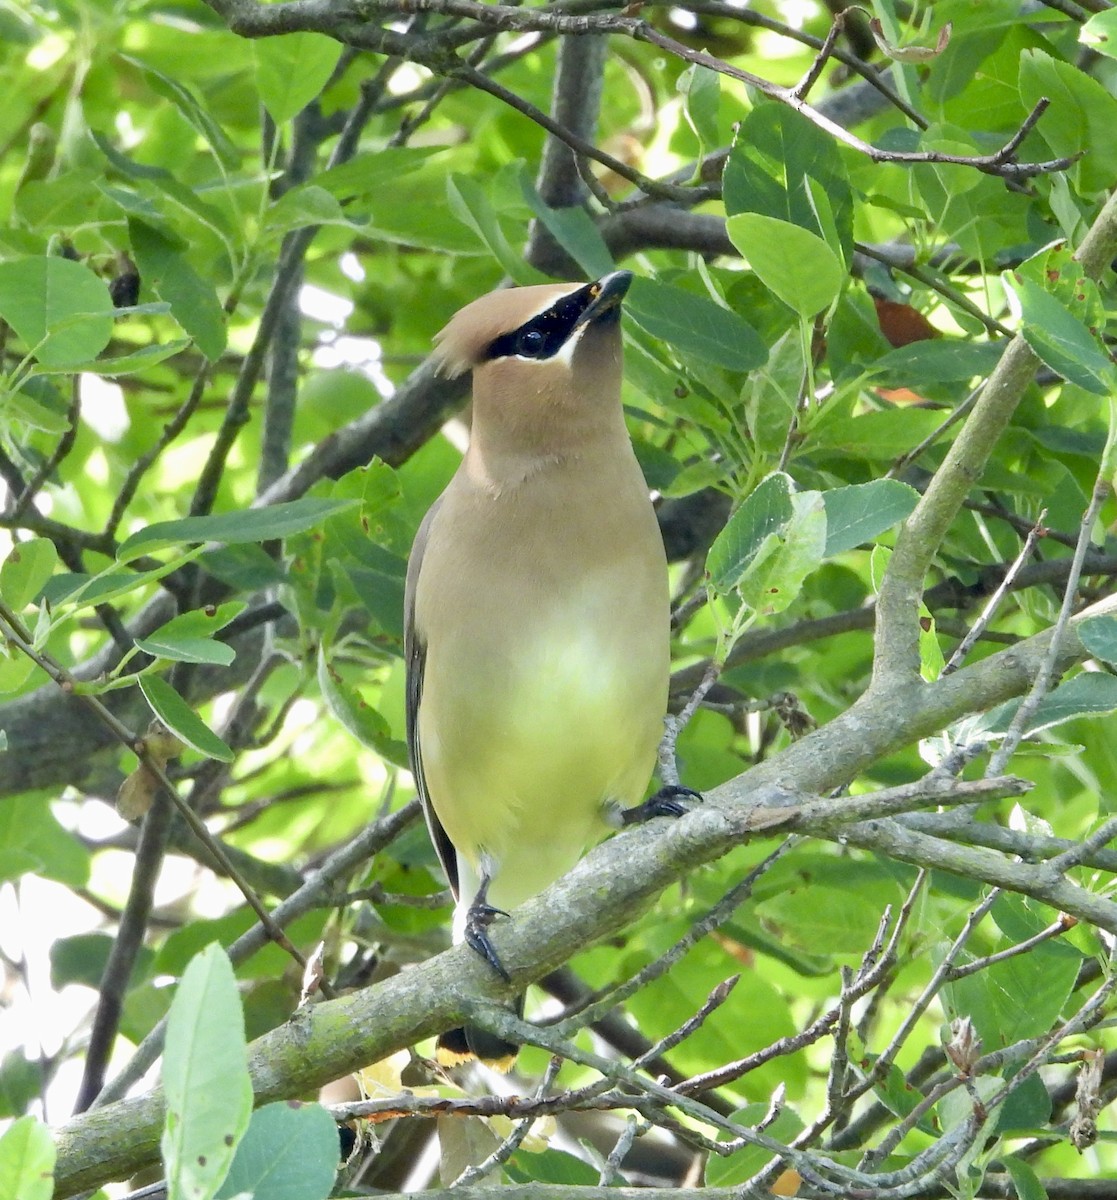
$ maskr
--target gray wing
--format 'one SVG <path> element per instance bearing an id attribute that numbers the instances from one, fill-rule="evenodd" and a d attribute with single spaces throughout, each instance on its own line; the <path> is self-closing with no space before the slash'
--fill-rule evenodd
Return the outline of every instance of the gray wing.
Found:
<path id="1" fill-rule="evenodd" d="M 404 624 L 404 646 L 406 666 L 406 734 L 411 767 L 430 837 L 455 897 L 460 893 L 456 850 L 435 812 L 431 801 L 423 768 L 418 718 L 422 695 L 427 646 L 421 632 L 415 628 L 415 601 L 416 587 L 428 541 L 431 524 L 441 505 L 441 497 L 430 508 L 419 528 L 409 557 L 405 589 Z"/>

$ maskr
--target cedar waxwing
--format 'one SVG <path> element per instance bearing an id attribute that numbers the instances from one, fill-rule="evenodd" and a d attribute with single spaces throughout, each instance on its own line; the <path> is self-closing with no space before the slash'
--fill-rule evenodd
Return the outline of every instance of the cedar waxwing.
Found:
<path id="1" fill-rule="evenodd" d="M 407 732 L 411 762 L 431 837 L 455 895 L 454 941 L 465 941 L 505 975 L 485 928 L 493 919 L 549 886 L 613 825 L 627 823 L 651 779 L 666 710 L 669 668 L 669 594 L 665 552 L 646 484 L 625 429 L 620 398 L 622 355 L 619 308 L 633 276 L 618 270 L 593 283 L 533 286 L 496 291 L 469 304 L 436 336 L 443 371 L 450 376 L 473 370 L 472 435 L 462 465 L 420 526 L 410 558 L 406 588 Z M 447 1052 L 501 1060 L 516 1048 L 471 1028 L 444 1035 L 439 1044 Z M 682 811 L 675 789 L 645 814 Z"/>

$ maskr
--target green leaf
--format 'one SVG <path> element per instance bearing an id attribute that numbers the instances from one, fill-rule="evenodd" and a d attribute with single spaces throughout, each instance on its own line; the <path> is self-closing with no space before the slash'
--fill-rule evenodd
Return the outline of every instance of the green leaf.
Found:
<path id="1" fill-rule="evenodd" d="M 803 180 L 811 207 L 823 239 L 847 272 L 849 267 L 847 251 L 836 222 L 832 202 L 825 188 L 818 181 L 808 177 Z"/>
<path id="2" fill-rule="evenodd" d="M 809 433 L 811 445 L 873 462 L 886 461 L 904 454 L 940 428 L 943 421 L 942 413 L 905 407 L 825 420 Z"/>
<path id="3" fill-rule="evenodd" d="M 778 931 L 781 940 L 806 951 L 817 951 L 824 946 L 827 953 L 860 957 L 871 942 L 880 922 L 880 910 L 874 898 L 855 888 L 823 885 L 807 888 L 787 889 L 757 904 L 757 912 L 766 929 Z"/>
<path id="4" fill-rule="evenodd" d="M 1029 724 L 1027 733 L 1032 734 L 1078 717 L 1104 714 L 1117 710 L 1117 677 L 1093 672 L 1084 672 L 1059 685 L 1041 703 Z"/>
<path id="5" fill-rule="evenodd" d="M 140 372 L 177 354 L 190 344 L 188 339 L 174 339 L 165 343 L 148 346 L 129 354 L 111 358 L 92 360 L 67 367 L 36 366 L 32 374 L 41 375 L 68 373 L 75 371 L 107 377 L 113 377 Z"/>
<path id="6" fill-rule="evenodd" d="M 172 686 L 159 676 L 143 674 L 138 681 L 142 692 L 152 710 L 165 726 L 183 742 L 205 756 L 224 762 L 232 762 L 234 757 L 232 750 L 203 722 Z"/>
<path id="7" fill-rule="evenodd" d="M 35 600 L 52 574 L 58 562 L 57 550 L 52 542 L 45 538 L 36 538 L 15 544 L 0 568 L 0 594 L 8 606 L 18 613 Z"/>
<path id="8" fill-rule="evenodd" d="M 357 504 L 357 500 L 338 500 L 304 497 L 298 500 L 260 508 L 202 516 L 190 517 L 153 524 L 130 536 L 118 549 L 117 560 L 123 564 L 137 557 L 183 543 L 256 543 L 279 539 L 316 527 L 328 518 Z"/>
<path id="9" fill-rule="evenodd" d="M 1099 672 L 1082 672 L 1058 686 L 1043 699 L 1030 720 L 1026 733 L 1030 735 L 1077 718 L 1101 715 L 1117 710 L 1117 677 Z M 982 717 L 974 720 L 975 728 L 986 733 L 1001 734 L 1007 731 L 1020 705 L 1020 700 L 1013 700 L 992 709 Z"/>
<path id="10" fill-rule="evenodd" d="M 874 1085 L 874 1092 L 880 1100 L 891 1112 L 900 1117 L 906 1117 L 922 1099 L 921 1094 L 907 1079 L 903 1070 L 897 1064 L 892 1063 L 885 1077 Z M 875 1056 L 868 1061 L 875 1062 Z"/>
<path id="11" fill-rule="evenodd" d="M 718 144 L 718 116 L 720 101 L 720 77 L 718 73 L 698 63 L 693 63 L 678 76 L 675 89 L 683 96 L 684 113 L 698 140 L 699 146 L 697 157 L 700 161 L 709 150 Z"/>
<path id="12" fill-rule="evenodd" d="M 356 689 L 348 684 L 331 664 L 324 646 L 320 645 L 317 662 L 317 679 L 322 696 L 334 717 L 363 745 L 375 751 L 397 765 L 406 766 L 408 761 L 406 745 L 391 738 L 390 728 L 381 714 L 367 704 Z"/>
<path id="13" fill-rule="evenodd" d="M 166 197 L 226 242 L 235 240 L 240 231 L 232 223 L 223 209 L 206 200 L 196 191 L 180 181 L 169 171 L 163 168 L 155 168 L 136 162 L 120 152 L 104 137 L 94 132 L 93 139 L 110 163 L 124 175 L 140 182 L 147 196 L 106 185 L 103 180 L 97 180 L 97 187 L 130 217 L 137 216 L 158 226 L 164 220 L 162 197 Z M 159 197 L 158 203 L 151 197 Z"/>
<path id="14" fill-rule="evenodd" d="M 551 1192 L 539 1191 L 538 1196 L 556 1195 L 555 1189 L 564 1188 L 592 1187 L 599 1181 L 599 1172 L 588 1163 L 568 1153 L 550 1148 L 541 1153 L 526 1153 L 517 1155 L 506 1167 L 506 1173 L 513 1183 L 526 1184 L 537 1183 L 551 1186 Z M 523 1189 L 524 1194 L 531 1195 L 529 1189 Z"/>
<path id="15" fill-rule="evenodd" d="M 112 333 L 114 308 L 105 283 L 81 263 L 60 257 L 33 256 L 0 263 L 0 316 L 8 322 L 37 361 L 48 366 L 65 366 L 94 358 L 107 345 Z"/>
<path id="16" fill-rule="evenodd" d="M 732 515 L 713 543 L 707 555 L 706 571 L 715 590 L 723 594 L 735 587 L 758 554 L 766 539 L 784 529 L 792 517 L 791 491 L 793 486 L 790 477 L 782 473 L 774 473 L 761 482 Z"/>
<path id="17" fill-rule="evenodd" d="M 163 624 L 150 636 L 170 638 L 183 636 L 190 637 L 211 637 L 230 623 L 248 607 L 244 601 L 229 601 L 219 606 L 193 610 L 178 615 Z"/>
<path id="18" fill-rule="evenodd" d="M 1049 1124 L 1052 1112 L 1052 1100 L 1042 1078 L 1034 1073 L 1015 1085 L 1001 1107 L 996 1120 L 997 1133 L 1008 1133 L 1012 1131 L 1027 1133 L 1043 1128 Z M 1011 1069 L 1007 1074 L 1012 1075 Z"/>
<path id="19" fill-rule="evenodd" d="M 0 393 L 0 411 L 7 420 L 16 420 L 32 428 L 51 434 L 59 435 L 64 433 L 71 427 L 68 415 L 54 411 L 51 407 L 36 400 L 23 391 Z"/>
<path id="20" fill-rule="evenodd" d="M 1015 1155 L 1002 1155 L 1001 1160 L 1012 1181 L 1017 1200 L 1048 1200 L 1048 1194 L 1039 1177 L 1027 1162 Z"/>
<path id="21" fill-rule="evenodd" d="M 200 557 L 200 562 L 206 570 L 237 591 L 255 591 L 286 581 L 287 575 L 283 567 L 259 545 L 248 543 L 208 549 Z"/>
<path id="22" fill-rule="evenodd" d="M 840 258 L 821 237 L 797 225 L 758 213 L 741 213 L 727 219 L 726 228 L 729 237 L 764 284 L 803 318 L 807 319 L 830 307 L 842 290 L 846 273 Z"/>
<path id="23" fill-rule="evenodd" d="M 34 1062 L 29 1061 L 22 1049 L 11 1049 L 0 1061 L 0 1118 L 15 1118 L 25 1113 L 40 1098 L 42 1077 L 42 1065 L 37 1056 Z"/>
<path id="24" fill-rule="evenodd" d="M 1102 616 L 1090 617 L 1077 625 L 1076 631 L 1083 645 L 1091 655 L 1112 665 L 1117 665 L 1117 616 Z"/>
<path id="25" fill-rule="evenodd" d="M 50 971 L 51 985 L 56 991 L 69 984 L 75 983 L 99 989 L 114 943 L 112 937 L 105 933 L 91 932 L 62 937 L 50 946 Z M 142 946 L 130 983 L 131 987 L 144 978 L 154 958 L 154 951 Z"/>
<path id="26" fill-rule="evenodd" d="M 526 263 L 522 255 L 513 249 L 506 238 L 484 187 L 475 178 L 453 173 L 446 179 L 446 193 L 450 209 L 460 222 L 472 230 L 495 258 L 506 273 L 518 284 L 533 284 L 547 281 L 544 276 Z"/>
<path id="27" fill-rule="evenodd" d="M 76 889 L 88 883 L 90 868 L 90 853 L 79 844 L 71 833 L 62 827 L 50 808 L 51 796 L 31 793 L 7 797 L 0 807 L 0 879 L 14 879 L 31 870 Z"/>
<path id="28" fill-rule="evenodd" d="M 135 645 L 145 653 L 174 661 L 193 662 L 227 666 L 235 659 L 235 652 L 231 646 L 213 641 L 214 635 L 248 607 L 244 602 L 236 601 L 224 604 L 215 609 L 210 608 L 191 611 L 174 617 L 145 638 L 135 640 Z"/>
<path id="29" fill-rule="evenodd" d="M 1057 945 L 1040 945 L 1026 955 L 1017 955 L 953 982 L 944 991 L 944 1002 L 950 1020 L 967 1015 L 971 1018 L 987 1052 L 995 1051 L 1020 1039 L 1039 1036 L 1047 1032 L 1057 1019 L 1073 988 L 1081 962 L 1081 956 Z M 1007 942 L 997 949 L 1006 948 L 1011 944 Z"/>
<path id="30" fill-rule="evenodd" d="M 895 348 L 868 365 L 868 373 L 879 386 L 890 388 L 909 387 L 915 389 L 935 384 L 964 382 L 990 374 L 1003 353 L 1004 345 L 985 342 L 964 342 L 953 339 L 930 339 Z"/>
<path id="31" fill-rule="evenodd" d="M 443 147 L 393 147 L 359 153 L 345 163 L 331 168 L 315 176 L 315 184 L 329 192 L 340 200 L 376 193 L 422 166 L 433 155 L 441 152 Z M 284 37 L 273 41 L 287 41 Z"/>
<path id="32" fill-rule="evenodd" d="M 735 586 L 743 601 L 756 612 L 769 615 L 783 611 L 793 602 L 807 576 L 816 569 L 823 560 L 826 540 L 826 514 L 821 492 L 813 491 L 791 493 L 792 515 L 790 521 L 769 539 L 775 543 L 774 548 L 757 556 Z"/>
<path id="33" fill-rule="evenodd" d="M 33 1116 L 24 1116 L 15 1121 L 0 1138 L 0 1200 L 50 1200 L 54 1190 L 53 1182 L 56 1152 L 50 1133 L 46 1126 Z"/>
<path id="34" fill-rule="evenodd" d="M 1027 940 L 1049 927 L 1058 915 L 1057 911 L 1032 898 L 1006 892 L 998 897 L 991 910 L 991 915 L 998 928 L 1010 941 L 1019 942 Z M 1052 836 L 1051 826 L 1037 818 L 1034 826 L 1028 826 L 1026 832 L 1041 836 Z M 1054 944 L 1067 945 L 1062 941 Z"/>
<path id="35" fill-rule="evenodd" d="M 166 563 L 143 572 L 125 572 L 109 568 L 95 576 L 73 573 L 66 573 L 53 576 L 44 589 L 44 595 L 55 611 L 88 607 L 136 592 L 149 583 L 160 579 L 200 554 L 200 548 L 186 554 L 176 556 Z"/>
<path id="36" fill-rule="evenodd" d="M 553 209 L 544 203 L 525 167 L 521 175 L 521 186 L 525 200 L 536 217 L 556 241 L 574 260 L 590 279 L 599 278 L 615 269 L 613 257 L 595 223 L 586 211 L 579 207 Z"/>
<path id="37" fill-rule="evenodd" d="M 339 225 L 352 228 L 354 223 L 347 217 L 338 200 L 332 193 L 316 184 L 303 184 L 284 193 L 276 203 L 270 206 L 265 215 L 266 227 L 273 232 L 283 232 L 313 225 Z"/>
<path id="38" fill-rule="evenodd" d="M 37 669 L 35 662 L 15 648 L 5 645 L 0 651 L 0 695 L 10 695 L 21 690 Z"/>
<path id="39" fill-rule="evenodd" d="M 181 979 L 168 1015 L 162 1074 L 166 1106 L 162 1150 L 170 1200 L 211 1200 L 230 1169 L 237 1144 L 249 1126 L 253 1095 L 248 1070 L 243 1014 L 233 969 L 224 950 L 214 942 L 192 960 Z"/>
<path id="40" fill-rule="evenodd" d="M 757 332 L 739 316 L 708 298 L 656 280 L 637 278 L 632 283 L 625 305 L 626 311 L 638 325 L 654 338 L 663 340 L 683 355 L 690 355 L 703 362 L 733 370 L 751 370 L 765 364 L 768 350 Z"/>
<path id="41" fill-rule="evenodd" d="M 1108 57 L 1117 58 L 1117 10 L 1110 10 L 1097 13 L 1089 18 L 1079 31 L 1079 39 L 1083 44 Z"/>
<path id="42" fill-rule="evenodd" d="M 829 557 L 873 540 L 878 535 L 906 518 L 918 503 L 919 495 L 912 487 L 896 480 L 882 479 L 863 484 L 833 489 L 822 494 L 827 518 L 827 537 L 825 553 Z"/>
<path id="43" fill-rule="evenodd" d="M 203 278 L 184 255 L 185 245 L 138 218 L 129 218 L 128 225 L 132 251 L 144 284 L 169 303 L 175 319 L 196 343 L 208 360 L 214 361 L 224 352 L 227 336 L 225 315 L 213 284 Z"/>
<path id="44" fill-rule="evenodd" d="M 937 631 L 936 620 L 926 605 L 920 603 L 919 635 L 918 639 L 920 660 L 920 673 L 923 679 L 932 682 L 939 678 L 946 662 Z"/>
<path id="45" fill-rule="evenodd" d="M 1069 381 L 1096 395 L 1108 395 L 1117 385 L 1117 375 L 1113 364 L 1089 329 L 1058 300 L 1032 281 L 1012 272 L 1005 272 L 1002 277 L 1010 297 L 1014 297 L 1021 321 L 1021 333 L 1035 353 L 1050 367 Z"/>
<path id="46" fill-rule="evenodd" d="M 404 577 L 401 573 L 359 566 L 346 562 L 343 567 L 344 575 L 360 602 L 368 611 L 382 630 L 402 642 L 403 637 L 404 587 Z"/>
<path id="47" fill-rule="evenodd" d="M 805 117 L 782 104 L 763 102 L 755 106 L 740 125 L 723 176 L 724 201 L 727 214 L 754 212 L 794 223 L 831 241 L 829 233 L 821 223 L 818 206 L 811 194 L 814 187 L 827 195 L 837 236 L 837 245 L 831 244 L 844 262 L 849 260 L 853 243 L 853 198 L 846 168 L 834 139 Z"/>
<path id="48" fill-rule="evenodd" d="M 176 79 L 137 59 L 127 56 L 122 57 L 142 71 L 150 87 L 159 95 L 170 102 L 211 148 L 224 167 L 229 170 L 236 168 L 240 160 L 239 151 L 200 99 L 188 88 Z"/>
<path id="49" fill-rule="evenodd" d="M 1080 192 L 1092 194 L 1108 188 L 1117 172 L 1117 140 L 1113 136 L 1117 123 L 1117 100 L 1103 85 L 1069 62 L 1057 60 L 1038 49 L 1025 49 L 1020 58 L 1019 77 L 1020 96 L 1026 108 L 1030 109 L 1044 96 L 1051 102 L 1036 127 L 1035 134 L 1046 141 L 1053 155 L 1064 156 L 1087 152 L 1071 170 Z"/>
<path id="50" fill-rule="evenodd" d="M 183 636 L 172 638 L 152 636 L 147 638 L 137 638 L 134 643 L 138 649 L 157 658 L 173 661 L 222 666 L 229 666 L 235 660 L 235 652 L 232 647 L 209 639 Z"/>
<path id="51" fill-rule="evenodd" d="M 748 1145 L 727 1158 L 710 1154 L 706 1169 L 706 1184 L 710 1187 L 730 1187 L 744 1183 L 772 1161 L 772 1154 L 763 1147 Z M 765 1125 L 764 1132 L 769 1137 L 785 1143 L 792 1141 L 805 1127 L 795 1110 L 785 1106 L 781 1108 L 774 1120 Z M 731 1114 L 731 1120 L 742 1128 L 754 1128 L 769 1116 L 768 1105 L 757 1103 Z M 726 1140 L 732 1136 L 729 1131 L 719 1131 L 719 1140 Z"/>
<path id="52" fill-rule="evenodd" d="M 268 1104 L 254 1112 L 224 1182 L 218 1190 L 216 1200 L 231 1200 L 240 1194 L 248 1194 L 263 1200 L 327 1200 L 336 1179 L 339 1150 L 337 1125 L 321 1105 L 291 1101 Z"/>
<path id="53" fill-rule="evenodd" d="M 295 116 L 311 101 L 319 95 L 333 73 L 342 49 L 341 43 L 318 33 L 308 32 L 293 32 L 281 37 L 257 39 L 253 44 L 256 67 L 256 83 L 262 102 L 276 124 L 282 124 Z"/>
<path id="54" fill-rule="evenodd" d="M 381 238 L 388 242 L 459 256 L 486 256 L 486 249 L 473 231 L 462 223 L 445 200 L 447 184 L 444 178 L 440 178 L 436 189 L 425 171 L 416 177 L 367 196 L 361 203 L 362 207 L 368 206 L 367 236 Z"/>
<path id="55" fill-rule="evenodd" d="M 1105 304 L 1097 283 L 1087 276 L 1080 263 L 1075 260 L 1073 248 L 1063 240 L 1046 246 L 1013 269 L 1013 276 L 1027 278 L 1056 299 L 1090 330 L 1103 329 L 1107 318 Z"/>

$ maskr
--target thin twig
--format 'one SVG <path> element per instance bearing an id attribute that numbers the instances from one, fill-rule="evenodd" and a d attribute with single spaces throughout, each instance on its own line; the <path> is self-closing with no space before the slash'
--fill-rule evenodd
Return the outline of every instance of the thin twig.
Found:
<path id="1" fill-rule="evenodd" d="M 742 880 L 732 888 L 699 920 L 693 923 L 685 934 L 660 956 L 630 979 L 608 991 L 594 1002 L 579 1011 L 576 1018 L 569 1016 L 553 1024 L 559 1036 L 568 1036 L 576 1030 L 590 1024 L 665 973 L 707 934 L 728 920 L 750 894 L 755 885 L 795 843 L 795 838 L 789 838 L 778 846 Z"/>
<path id="2" fill-rule="evenodd" d="M 463 61 L 459 65 L 447 68 L 448 74 L 492 95 L 534 122 L 582 156 L 592 159 L 639 188 L 647 195 L 670 201 L 694 204 L 717 195 L 717 189 L 703 186 L 681 187 L 657 182 L 562 126 L 546 113 L 501 84 Z"/>
<path id="3" fill-rule="evenodd" d="M 1043 872 L 1053 878 L 1062 876 L 1069 870 L 1091 859 L 1117 836 L 1117 818 L 1111 817 L 1092 833 L 1077 844 L 1048 860 L 1043 866 Z"/>
<path id="4" fill-rule="evenodd" d="M 598 1182 L 602 1187 L 613 1187 L 621 1176 L 620 1167 L 638 1136 L 653 1128 L 649 1122 L 639 1120 L 635 1114 L 629 1114 L 626 1120 L 625 1127 L 601 1169 Z"/>
<path id="5" fill-rule="evenodd" d="M 172 807 L 159 793 L 144 818 L 135 852 L 128 895 L 99 985 L 97 1006 L 93 1020 L 82 1078 L 74 1108 L 75 1114 L 89 1109 L 104 1087 L 106 1071 L 119 1028 L 125 995 L 132 982 L 132 975 L 149 922 L 155 889 L 163 861 L 173 814 Z"/>
<path id="6" fill-rule="evenodd" d="M 635 1069 L 642 1069 L 654 1059 L 664 1054 L 694 1034 L 718 1008 L 726 1002 L 740 978 L 738 974 L 730 977 L 715 986 L 700 1009 L 673 1031 L 653 1044 L 646 1053 L 632 1063 Z"/>
<path id="7" fill-rule="evenodd" d="M 278 904 L 271 914 L 273 923 L 285 926 L 319 905 L 323 897 L 330 893 L 337 881 L 389 844 L 420 817 L 420 805 L 416 799 L 388 817 L 371 824 L 331 855 L 317 870 L 310 872 L 300 888 Z M 145 1038 L 121 1073 L 103 1089 L 94 1107 L 119 1099 L 142 1077 L 161 1052 L 166 1026 L 164 1017 Z M 270 935 L 262 923 L 258 923 L 235 940 L 226 950 L 235 967 L 247 960 L 271 941 Z"/>
<path id="8" fill-rule="evenodd" d="M 717 681 L 723 666 L 717 659 L 712 658 L 706 665 L 703 675 L 686 702 L 678 713 L 669 713 L 665 718 L 665 731 L 657 752 L 659 774 L 663 783 L 668 786 L 678 786 L 680 781 L 677 764 L 676 749 L 679 737 L 708 693 Z"/>
<path id="9" fill-rule="evenodd" d="M 210 375 L 210 364 L 204 359 L 196 374 L 186 398 L 166 425 L 153 445 L 135 460 L 124 479 L 116 496 L 102 535 L 106 539 L 115 538 L 117 530 L 146 473 L 163 452 L 178 436 L 188 423 L 203 398 Z"/>
<path id="10" fill-rule="evenodd" d="M 946 974 L 946 982 L 953 982 L 979 972 L 991 966 L 1028 952 L 1036 946 L 1065 934 L 1076 923 L 1072 920 L 1060 919 L 1031 937 L 1006 949 L 975 959 L 970 962 L 952 966 Z"/>
<path id="11" fill-rule="evenodd" d="M 886 474 L 885 478 L 900 478 L 913 463 L 917 461 L 930 447 L 934 445 L 956 424 L 965 418 L 978 400 L 983 385 L 979 385 L 968 395 L 964 401 L 951 411 L 941 424 L 924 438 L 915 446 L 896 459 Z"/>
<path id="12" fill-rule="evenodd" d="M 1043 509 L 1028 533 L 1023 547 L 1006 572 L 1000 584 L 987 602 L 971 628 L 956 648 L 943 668 L 941 675 L 951 674 L 961 666 L 977 641 L 981 638 L 1023 566 L 1030 557 L 1036 542 L 1043 532 L 1043 522 L 1047 512 Z"/>
<path id="13" fill-rule="evenodd" d="M 1021 858 L 1026 862 L 1041 862 L 1078 847 L 1080 843 L 1071 839 L 1050 837 L 1033 832 L 1023 832 L 987 822 L 976 822 L 968 814 L 959 822 L 955 813 L 910 813 L 896 819 L 910 828 L 954 841 L 998 850 Z M 1117 851 L 1094 849 L 1074 865 L 1082 864 L 1117 875 Z"/>
<path id="14" fill-rule="evenodd" d="M 962 929 L 955 939 L 916 1000 L 905 1015 L 900 1027 L 866 1074 L 864 1079 L 853 1091 L 851 1098 L 862 1095 L 887 1075 L 896 1057 L 928 1007 L 941 990 L 955 961 L 978 926 L 988 913 L 1000 894 L 1000 890 L 994 887 L 969 915 Z M 870 1151 L 863 1160 L 863 1166 L 867 1167 L 884 1158 L 875 1151 Z"/>
<path id="15" fill-rule="evenodd" d="M 895 964 L 898 939 L 910 915 L 911 907 L 907 905 L 894 926 L 886 948 L 882 949 L 890 921 L 890 913 L 886 912 L 857 973 L 843 989 L 837 1003 L 796 1034 L 785 1036 L 748 1056 L 687 1079 L 678 1084 L 676 1090 L 685 1094 L 702 1093 L 734 1081 L 776 1058 L 795 1053 L 829 1035 L 842 1020 L 842 1014 L 853 1003 L 871 992 Z"/>
<path id="16" fill-rule="evenodd" d="M 844 30 L 845 20 L 845 12 L 836 14 L 824 39 L 807 71 L 796 85 L 790 91 L 797 101 L 804 101 L 820 77 L 824 67 L 833 52 L 837 39 Z"/>
<path id="17" fill-rule="evenodd" d="M 996 334 L 1006 338 L 1013 337 L 1013 331 L 989 315 L 964 293 L 948 284 L 937 272 L 917 262 L 899 262 L 883 248 L 864 243 L 857 242 L 854 247 L 856 252 L 898 271 L 923 284 L 940 295 L 952 305 L 979 321 L 990 335 Z"/>
<path id="18" fill-rule="evenodd" d="M 1052 628 L 1050 644 L 1030 690 L 1019 706 L 1003 740 L 989 762 L 987 774 L 1001 774 L 1027 732 L 1028 724 L 1051 689 L 1070 618 L 1075 606 L 1077 589 L 1091 541 L 1092 531 L 1100 509 L 1112 490 L 1107 480 L 1099 478 L 1095 485 L 1080 527 L 1078 543 L 1071 561 L 1059 614 Z"/>
<path id="19" fill-rule="evenodd" d="M 80 415 L 80 374 L 74 374 L 71 378 L 71 397 L 67 415 L 67 426 L 51 454 L 43 462 L 15 501 L 9 515 L 11 520 L 17 521 L 30 505 L 40 489 L 69 454 L 73 448 L 77 434 Z"/>
<path id="20" fill-rule="evenodd" d="M 517 1126 L 487 1158 L 477 1165 L 468 1167 L 459 1174 L 450 1185 L 451 1190 L 480 1181 L 509 1159 L 528 1134 L 534 1122 L 534 1118 L 525 1118 L 519 1122 Z M 550 1059 L 541 1081 L 536 1090 L 536 1098 L 542 1098 L 547 1094 L 562 1064 L 562 1060 L 557 1056 Z"/>
<path id="21" fill-rule="evenodd" d="M 276 925 L 256 893 L 229 859 L 222 846 L 183 798 L 167 776 L 161 763 L 151 755 L 140 738 L 122 724 L 97 696 L 78 691 L 78 699 L 113 733 L 120 743 L 137 755 L 145 767 L 157 781 L 177 811 L 198 839 L 220 864 L 223 872 L 234 882 L 269 934 L 295 961 L 305 968 L 305 960 L 280 927 Z M 12 645 L 44 671 L 67 694 L 74 694 L 74 681 L 67 671 L 49 656 L 34 649 L 31 637 L 19 618 L 8 606 L 0 602 L 0 617 L 8 626 L 8 636 Z"/>

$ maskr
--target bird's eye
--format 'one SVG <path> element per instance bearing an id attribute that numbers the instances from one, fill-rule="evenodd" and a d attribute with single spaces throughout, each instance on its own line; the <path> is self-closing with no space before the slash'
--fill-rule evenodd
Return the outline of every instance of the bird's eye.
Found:
<path id="1" fill-rule="evenodd" d="M 539 357 L 544 349 L 546 340 L 543 333 L 537 330 L 526 330 L 519 334 L 516 341 L 516 354 L 521 357 L 534 358 Z"/>

